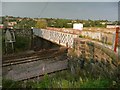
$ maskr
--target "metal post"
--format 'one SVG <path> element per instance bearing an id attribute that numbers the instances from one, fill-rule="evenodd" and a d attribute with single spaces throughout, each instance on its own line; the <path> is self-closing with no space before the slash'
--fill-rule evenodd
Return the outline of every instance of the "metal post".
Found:
<path id="1" fill-rule="evenodd" d="M 33 49 L 33 27 L 31 27 L 31 48 L 29 49 Z"/>
<path id="2" fill-rule="evenodd" d="M 5 52 L 7 55 L 7 42 L 5 42 Z"/>
<path id="3" fill-rule="evenodd" d="M 12 41 L 11 45 L 12 43 L 12 49 L 14 54 L 14 45 Z"/>

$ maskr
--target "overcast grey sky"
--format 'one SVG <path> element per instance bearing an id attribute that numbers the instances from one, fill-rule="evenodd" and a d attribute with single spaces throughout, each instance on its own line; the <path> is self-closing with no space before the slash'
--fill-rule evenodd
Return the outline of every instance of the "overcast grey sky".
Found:
<path id="1" fill-rule="evenodd" d="M 3 2 L 118 2 L 120 0 L 0 0 Z"/>
<path id="2" fill-rule="evenodd" d="M 101 19 L 114 20 L 118 20 L 118 2 L 3 2 L 2 5 L 2 14 L 5 15 L 19 16 L 26 17 L 33 17 L 37 18 L 38 17 L 56 18 L 60 18 L 77 19 Z"/>

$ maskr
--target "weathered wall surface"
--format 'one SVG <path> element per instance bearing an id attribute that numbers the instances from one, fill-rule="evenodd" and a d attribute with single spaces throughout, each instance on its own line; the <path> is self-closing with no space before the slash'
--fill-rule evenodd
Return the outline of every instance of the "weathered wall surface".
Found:
<path id="1" fill-rule="evenodd" d="M 74 48 L 75 52 L 77 55 L 77 56 L 88 59 L 100 60 L 112 62 L 110 61 L 114 60 L 114 62 L 117 58 L 116 59 L 116 54 L 115 54 L 113 50 L 112 52 L 112 50 L 105 47 L 103 46 L 105 45 L 99 45 L 98 43 L 94 43 L 88 40 L 80 38 L 76 38 L 74 41 Z"/>
<path id="2" fill-rule="evenodd" d="M 74 57 L 70 58 L 69 63 L 69 67 L 72 73 L 76 75 L 80 75 L 79 74 L 84 76 L 85 77 L 101 77 L 112 78 L 116 78 L 117 80 L 120 79 L 120 65 L 118 65 L 117 58 L 116 59 L 116 54 L 111 50 L 103 46 L 96 43 L 94 43 L 84 39 L 76 38 L 74 41 L 74 49 L 70 52 L 75 54 L 72 54 L 77 56 L 78 57 Z"/>

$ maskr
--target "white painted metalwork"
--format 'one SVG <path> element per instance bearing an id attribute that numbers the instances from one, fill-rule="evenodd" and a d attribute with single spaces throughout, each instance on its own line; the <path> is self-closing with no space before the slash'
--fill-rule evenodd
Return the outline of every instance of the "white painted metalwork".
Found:
<path id="1" fill-rule="evenodd" d="M 33 29 L 34 36 L 35 35 L 45 39 L 57 44 L 64 46 L 66 46 L 72 48 L 73 46 L 74 37 L 75 39 L 76 37 L 77 39 L 78 35 L 66 33 L 55 31 L 44 29 Z"/>

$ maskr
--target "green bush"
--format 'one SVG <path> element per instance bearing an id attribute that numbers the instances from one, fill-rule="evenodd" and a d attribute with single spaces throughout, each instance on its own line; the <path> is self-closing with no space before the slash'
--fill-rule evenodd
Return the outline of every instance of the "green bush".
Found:
<path id="1" fill-rule="evenodd" d="M 29 37 L 16 36 L 16 42 L 14 43 L 15 53 L 27 50 L 31 49 L 30 48 L 30 46 L 31 42 Z M 4 36 L 2 39 L 2 51 L 4 55 L 5 52 L 5 47 Z M 11 50 L 11 44 L 8 44 L 8 48 L 7 46 L 8 52 L 7 53 L 11 52 L 12 48 Z"/>
<path id="2" fill-rule="evenodd" d="M 84 36 L 80 35 L 79 34 L 79 38 L 84 38 Z"/>
<path id="3" fill-rule="evenodd" d="M 3 79 L 2 82 L 2 87 L 5 88 L 21 88 L 22 87 L 22 83 L 20 82 L 18 82 L 16 81 Z"/>
<path id="4" fill-rule="evenodd" d="M 27 37 L 23 37 L 17 36 L 16 39 L 16 41 L 14 45 L 15 45 L 15 51 L 17 52 L 27 50 L 30 48 L 30 39 Z"/>

